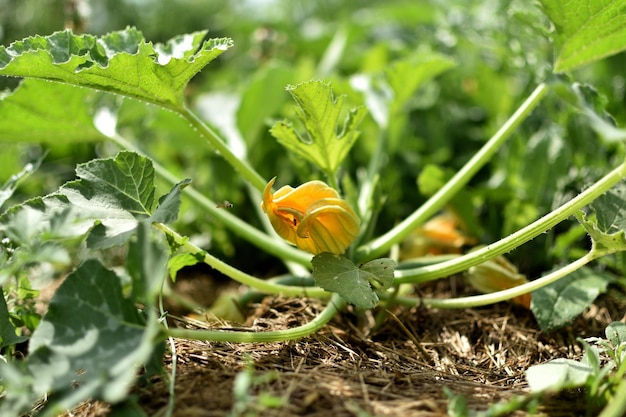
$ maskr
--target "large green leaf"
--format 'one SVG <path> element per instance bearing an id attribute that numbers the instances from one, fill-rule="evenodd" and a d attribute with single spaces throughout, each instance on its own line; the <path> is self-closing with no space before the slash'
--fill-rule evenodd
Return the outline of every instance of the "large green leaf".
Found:
<path id="1" fill-rule="evenodd" d="M 75 88 L 68 85 L 33 79 L 25 79 L 14 92 L 2 95 L 0 103 L 0 141 L 47 143 L 56 144 L 102 140 L 107 138 L 94 127 L 93 118 L 94 107 L 102 93 L 91 90 Z"/>
<path id="2" fill-rule="evenodd" d="M 540 0 L 544 12 L 552 22 L 555 28 L 554 40 L 557 49 L 554 67 L 554 72 L 566 72 L 588 63 L 617 53 L 626 49 L 626 0 Z"/>
<path id="3" fill-rule="evenodd" d="M 359 307 L 367 309 L 375 307 L 379 303 L 379 298 L 376 292 L 390 287 L 393 281 L 395 262 L 387 258 L 376 259 L 358 267 L 345 257 L 328 253 L 321 253 L 313 258 L 312 263 L 313 270 L 312 276 L 316 284 L 326 290 L 337 293 L 346 301 Z"/>
<path id="4" fill-rule="evenodd" d="M 272 127 L 270 132 L 282 144 L 296 154 L 312 162 L 329 175 L 334 173 L 355 142 L 359 135 L 358 127 L 366 113 L 365 109 L 361 107 L 351 109 L 342 124 L 340 120 L 342 106 L 345 96 L 335 98 L 330 85 L 319 81 L 311 81 L 287 88 L 296 103 L 296 113 L 306 130 L 305 134 L 298 134 L 292 125 L 286 122 L 278 122 Z"/>
<path id="5" fill-rule="evenodd" d="M 604 273 L 597 272 L 589 268 L 582 268 L 551 284 L 537 290 L 532 293 L 531 309 L 536 318 L 538 323 L 543 330 L 553 330 L 571 323 L 577 317 L 596 299 L 599 294 L 606 292 L 607 286 L 614 280 L 612 276 Z"/>
<path id="6" fill-rule="evenodd" d="M 136 377 L 138 368 L 148 362 L 154 351 L 160 326 L 155 314 L 150 314 L 147 319 L 137 311 L 133 300 L 125 298 L 119 278 L 114 272 L 106 269 L 96 260 L 88 260 L 66 278 L 50 302 L 49 310 L 31 338 L 28 357 L 24 362 L 3 364 L 0 368 L 6 394 L 0 406 L 0 415 L 13 416 L 28 410 L 32 403 L 52 391 L 52 395 L 41 413 L 47 416 L 55 415 L 89 398 L 100 399 L 112 403 L 123 400 Z"/>
<path id="7" fill-rule="evenodd" d="M 169 108 L 182 109 L 184 102 L 184 89 L 191 78 L 210 62 L 230 47 L 233 42 L 229 39 L 206 39 L 206 31 L 177 36 L 164 44 L 153 44 L 145 40 L 141 32 L 132 27 L 97 38 L 91 35 L 75 35 L 69 30 L 54 33 L 48 36 L 33 36 L 13 43 L 8 47 L 0 47 L 0 75 L 16 76 L 49 80 L 116 93 L 154 103 Z"/>

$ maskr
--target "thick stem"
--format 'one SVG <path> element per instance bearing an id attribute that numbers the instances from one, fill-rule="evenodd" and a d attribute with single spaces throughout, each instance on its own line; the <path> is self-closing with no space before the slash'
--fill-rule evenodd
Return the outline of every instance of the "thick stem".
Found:
<path id="1" fill-rule="evenodd" d="M 528 283 L 508 289 L 492 293 L 474 296 L 446 299 L 415 299 L 407 297 L 397 297 L 396 303 L 404 305 L 415 305 L 420 303 L 433 308 L 469 308 L 487 305 L 515 298 L 516 297 L 533 291 L 556 281 L 577 270 L 598 257 L 595 252 L 589 252 L 587 255 L 549 274 Z"/>
<path id="2" fill-rule="evenodd" d="M 262 192 L 266 184 L 266 180 L 259 174 L 244 160 L 240 159 L 235 155 L 231 151 L 221 137 L 216 133 L 207 125 L 193 112 L 189 109 L 185 107 L 185 111 L 181 114 L 211 145 L 224 159 L 256 189 Z"/>
<path id="3" fill-rule="evenodd" d="M 165 225 L 160 223 L 154 223 L 154 227 L 164 232 L 179 245 L 184 249 L 195 256 L 201 256 L 203 261 L 207 264 L 236 281 L 251 288 L 270 294 L 282 294 L 288 296 L 299 296 L 323 298 L 327 298 L 329 293 L 317 287 L 300 287 L 277 284 L 264 280 L 255 277 L 239 270 L 211 255 L 200 248 L 193 244 L 186 238 L 182 236 Z"/>
<path id="4" fill-rule="evenodd" d="M 322 312 L 307 324 L 290 329 L 277 331 L 256 332 L 252 331 L 212 330 L 183 329 L 179 328 L 173 329 L 166 329 L 164 334 L 168 337 L 180 338 L 198 340 L 205 340 L 217 342 L 249 343 L 262 342 L 266 343 L 273 342 L 279 342 L 299 339 L 311 335 L 320 329 L 330 321 L 346 304 L 337 294 L 334 294 L 329 303 Z"/>
<path id="5" fill-rule="evenodd" d="M 495 134 L 466 164 L 462 169 L 423 205 L 395 227 L 380 237 L 358 248 L 355 254 L 357 262 L 363 262 L 376 258 L 387 252 L 394 244 L 398 243 L 410 234 L 413 230 L 431 217 L 460 190 L 466 185 L 476 172 L 486 164 L 497 150 L 539 103 L 548 91 L 548 86 L 542 82 L 532 93 L 528 98 Z"/>
<path id="6" fill-rule="evenodd" d="M 605 192 L 626 176 L 626 161 L 623 163 L 576 197 L 540 219 L 497 242 L 458 258 L 452 260 L 413 269 L 396 271 L 394 283 L 418 283 L 445 277 L 464 270 L 510 251 L 520 246 L 524 243 L 549 230 L 562 221 L 573 215 Z"/>

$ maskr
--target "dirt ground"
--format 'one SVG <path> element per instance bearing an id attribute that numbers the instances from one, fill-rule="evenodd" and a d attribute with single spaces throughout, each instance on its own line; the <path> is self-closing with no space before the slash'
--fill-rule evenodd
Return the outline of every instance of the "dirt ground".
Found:
<path id="1" fill-rule="evenodd" d="M 175 408 L 173 415 L 178 417 L 249 416 L 331 416 L 336 417 L 397 416 L 446 417 L 451 393 L 465 397 L 470 410 L 484 410 L 489 405 L 528 392 L 524 374 L 529 366 L 558 358 L 580 359 L 582 351 L 576 337 L 603 336 L 605 326 L 612 321 L 625 319 L 626 297 L 614 289 L 611 294 L 602 296 L 571 326 L 547 335 L 540 331 L 530 311 L 508 303 L 501 303 L 490 307 L 458 310 L 438 310 L 423 308 L 398 308 L 388 312 L 382 326 L 374 328 L 375 312 L 358 313 L 346 311 L 313 336 L 295 342 L 240 344 L 176 340 Z M 316 300 L 267 297 L 250 307 L 245 327 L 256 330 L 284 329 L 308 322 L 324 307 Z M 135 390 L 140 406 L 150 415 L 163 416 L 168 406 L 168 376 L 159 376 L 152 379 L 149 385 Z M 585 405 L 581 394 L 570 393 L 552 398 L 544 398 L 538 410 L 543 416 L 584 416 Z M 424 295 L 459 296 L 472 293 L 459 279 L 451 278 L 423 288 Z M 77 417 L 108 416 L 109 406 L 89 401 L 66 415 Z M 182 317 L 175 321 L 178 326 L 203 327 L 207 324 Z M 172 354 L 165 355 L 165 369 L 171 372 Z M 524 416 L 526 412 L 515 412 L 514 416 Z"/>

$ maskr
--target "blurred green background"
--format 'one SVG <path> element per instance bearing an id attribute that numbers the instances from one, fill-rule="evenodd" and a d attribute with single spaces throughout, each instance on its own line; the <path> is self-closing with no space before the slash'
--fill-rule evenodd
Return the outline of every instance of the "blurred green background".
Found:
<path id="1" fill-rule="evenodd" d="M 365 104 L 365 98 L 355 85 L 363 75 L 383 91 L 391 72 L 418 60 L 427 51 L 449 56 L 457 65 L 407 97 L 390 123 L 390 134 L 381 175 L 381 210 L 373 233 L 382 233 L 413 211 L 429 196 L 418 185 L 426 167 L 435 167 L 445 178 L 460 168 L 482 145 L 541 81 L 567 84 L 571 79 L 551 76 L 552 46 L 549 40 L 550 24 L 534 5 L 526 1 L 468 0 L 392 1 L 358 0 L 354 1 L 252 0 L 245 1 L 155 0 L 0 0 L 0 41 L 5 46 L 26 36 L 45 35 L 70 26 L 78 33 L 103 34 L 132 25 L 142 31 L 148 41 L 163 42 L 179 34 L 208 29 L 211 37 L 232 37 L 236 46 L 209 65 L 190 85 L 187 97 L 195 110 L 227 139 L 244 141 L 250 162 L 266 179 L 278 175 L 280 184 L 298 184 L 321 175 L 310 166 L 287 153 L 267 131 L 274 121 L 295 116 L 285 86 L 316 78 L 331 81 L 336 94 L 347 94 L 349 107 Z M 624 154 L 621 145 L 602 142 L 578 110 L 553 92 L 469 185 L 453 209 L 462 213 L 469 232 L 484 244 L 514 231 L 547 212 L 610 169 Z M 257 217 L 258 201 L 253 201 L 239 177 L 175 115 L 128 100 L 120 107 L 120 132 L 182 177 L 192 177 L 194 186 L 215 201 L 229 200 L 236 214 L 260 227 Z M 22 168 L 25 163 L 47 153 L 43 167 L 14 195 L 14 203 L 52 191 L 72 177 L 75 164 L 117 152 L 109 143 L 62 146 L 30 146 L 1 143 L 0 183 Z M 235 264 L 273 272 L 274 264 L 261 251 L 240 240 L 192 206 L 184 205 L 178 229 Z M 620 126 L 626 123 L 625 54 L 621 54 L 577 70 L 571 78 L 594 86 L 607 103 L 606 109 Z M 573 246 L 587 244 L 576 233 L 574 241 L 554 246 L 573 224 L 564 224 L 554 233 L 547 234 L 512 255 L 524 273 L 535 274 L 552 266 L 556 258 L 566 257 Z M 345 167 L 345 179 L 356 185 L 373 152 L 380 129 L 370 116 L 361 127 L 362 134 Z M 16 80 L 0 79 L 0 88 L 15 88 Z"/>

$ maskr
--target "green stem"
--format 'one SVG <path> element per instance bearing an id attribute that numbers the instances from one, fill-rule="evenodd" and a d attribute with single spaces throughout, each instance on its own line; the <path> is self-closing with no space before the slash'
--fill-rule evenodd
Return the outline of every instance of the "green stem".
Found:
<path id="1" fill-rule="evenodd" d="M 452 179 L 448 182 L 424 204 L 403 221 L 383 235 L 357 249 L 355 255 L 357 262 L 364 262 L 383 255 L 395 244 L 407 237 L 413 230 L 431 217 L 460 190 L 466 185 L 476 172 L 486 164 L 497 150 L 539 103 L 549 90 L 547 84 L 543 83 L 538 86 L 518 109 L 484 146 L 460 169 Z"/>
<path id="2" fill-rule="evenodd" d="M 279 240 L 253 227 L 228 211 L 217 207 L 217 204 L 209 199 L 192 187 L 188 186 L 183 189 L 183 192 L 193 201 L 197 204 L 209 215 L 219 221 L 239 236 L 265 251 L 282 259 L 292 261 L 305 266 L 310 267 L 311 255 L 286 244 L 281 240 Z M 152 163 L 156 173 L 167 182 L 173 185 L 181 181 L 177 177 L 159 163 L 153 160 Z M 143 156 L 147 156 L 142 151 L 119 135 L 115 134 L 108 137 L 118 145 L 123 148 L 137 153 Z"/>
<path id="3" fill-rule="evenodd" d="M 395 301 L 399 304 L 406 306 L 413 306 L 421 304 L 434 308 L 469 308 L 487 305 L 511 299 L 530 292 L 547 285 L 560 279 L 582 267 L 601 255 L 593 250 L 581 258 L 543 277 L 519 286 L 514 287 L 509 289 L 487 294 L 449 299 L 418 299 L 411 297 L 397 297 Z"/>
<path id="4" fill-rule="evenodd" d="M 263 191 L 267 181 L 250 166 L 246 161 L 241 159 L 234 155 L 220 136 L 216 133 L 207 125 L 192 111 L 185 106 L 184 112 L 180 114 L 199 132 L 224 159 L 256 189 Z"/>
<path id="5" fill-rule="evenodd" d="M 288 296 L 299 296 L 324 298 L 328 296 L 327 292 L 317 287 L 300 287 L 278 284 L 257 278 L 241 271 L 218 259 L 190 242 L 187 238 L 182 236 L 165 225 L 161 223 L 153 223 L 154 227 L 160 230 L 166 234 L 185 250 L 193 255 L 202 257 L 202 261 L 236 281 L 251 288 L 270 294 L 282 294 Z"/>
<path id="6" fill-rule="evenodd" d="M 472 266 L 482 263 L 497 256 L 507 253 L 520 246 L 524 243 L 549 230 L 562 221 L 568 218 L 600 196 L 626 176 L 626 161 L 574 198 L 555 210 L 527 226 L 497 242 L 452 260 L 407 270 L 396 270 L 394 284 L 405 283 L 414 283 L 423 282 L 440 278 L 465 270 Z"/>
<path id="7" fill-rule="evenodd" d="M 325 309 L 307 324 L 290 329 L 285 330 L 260 332 L 248 331 L 216 330 L 180 329 L 166 329 L 164 334 L 169 337 L 198 340 L 205 340 L 217 342 L 251 343 L 256 342 L 269 343 L 300 339 L 316 332 L 329 322 L 346 304 L 337 294 L 334 294 Z"/>

